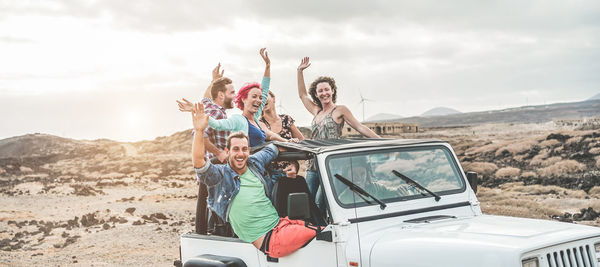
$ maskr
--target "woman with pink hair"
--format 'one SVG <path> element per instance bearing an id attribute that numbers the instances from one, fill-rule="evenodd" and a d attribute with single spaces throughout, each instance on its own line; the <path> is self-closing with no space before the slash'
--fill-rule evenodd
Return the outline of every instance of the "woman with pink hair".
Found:
<path id="1" fill-rule="evenodd" d="M 232 132 L 240 131 L 248 134 L 251 147 L 257 146 L 263 143 L 267 140 L 272 140 L 286 142 L 287 140 L 267 129 L 260 128 L 259 120 L 264 106 L 267 100 L 270 83 L 270 60 L 265 48 L 261 48 L 260 54 L 266 65 L 263 79 L 261 84 L 255 83 L 247 83 L 239 90 L 234 100 L 238 108 L 242 110 L 242 114 L 235 114 L 228 119 L 216 120 L 211 117 L 208 124 L 213 128 L 219 130 L 224 130 Z"/>

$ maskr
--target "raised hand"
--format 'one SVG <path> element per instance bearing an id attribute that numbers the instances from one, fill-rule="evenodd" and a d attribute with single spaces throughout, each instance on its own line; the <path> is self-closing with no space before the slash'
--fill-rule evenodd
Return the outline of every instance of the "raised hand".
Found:
<path id="1" fill-rule="evenodd" d="M 213 81 L 222 77 L 223 77 L 224 71 L 224 69 L 219 72 L 220 66 L 221 68 L 220 62 L 212 71 L 212 77 Z"/>
<path id="2" fill-rule="evenodd" d="M 195 103 L 191 112 L 194 128 L 196 131 L 202 133 L 206 128 L 208 124 L 209 116 L 209 115 L 204 113 L 204 108 L 202 104 L 200 103 Z"/>
<path id="3" fill-rule="evenodd" d="M 270 60 L 268 56 L 268 52 L 266 52 L 266 48 L 261 48 L 260 50 L 260 54 L 263 59 L 268 67 L 269 65 L 270 67 Z"/>
<path id="4" fill-rule="evenodd" d="M 310 66 L 312 64 L 309 61 L 309 57 L 304 57 L 301 61 L 300 65 L 298 67 L 298 71 L 302 71 Z"/>
<path id="5" fill-rule="evenodd" d="M 176 101 L 178 105 L 180 111 L 185 112 L 192 112 L 193 108 L 193 103 L 192 103 L 183 97 L 181 101 L 177 100 Z"/>
<path id="6" fill-rule="evenodd" d="M 289 164 L 283 171 L 286 175 L 286 177 L 292 178 L 296 178 L 297 176 L 297 171 L 293 165 L 294 164 Z"/>

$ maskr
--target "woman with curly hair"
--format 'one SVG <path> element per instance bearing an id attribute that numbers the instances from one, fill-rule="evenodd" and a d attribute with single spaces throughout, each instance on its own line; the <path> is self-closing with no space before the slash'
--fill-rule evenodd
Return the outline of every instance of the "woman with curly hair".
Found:
<path id="1" fill-rule="evenodd" d="M 255 83 L 249 83 L 244 85 L 238 92 L 234 100 L 238 108 L 242 110 L 242 114 L 235 114 L 229 118 L 218 120 L 209 117 L 209 125 L 213 128 L 219 130 L 224 130 L 232 132 L 236 132 L 240 131 L 249 135 L 250 147 L 258 146 L 268 140 L 273 140 L 285 142 L 289 141 L 267 129 L 262 128 L 259 123 L 259 119 L 267 99 L 270 83 L 270 60 L 265 48 L 261 48 L 260 53 L 266 65 L 263 79 L 261 84 Z"/>
<path id="2" fill-rule="evenodd" d="M 343 105 L 336 105 L 337 89 L 334 78 L 322 76 L 312 82 L 307 93 L 303 75 L 303 71 L 310 66 L 309 57 L 304 57 L 297 69 L 298 94 L 304 106 L 314 117 L 311 124 L 312 132 L 311 138 L 316 140 L 329 139 L 340 139 L 342 134 L 344 123 L 346 123 L 363 135 L 372 138 L 382 138 L 358 121 L 347 107 Z M 314 162 L 310 161 L 307 167 L 306 180 L 310 191 L 316 198 L 317 205 L 320 205 L 321 199 L 321 194 L 317 191 L 319 187 L 319 179 L 316 171 Z"/>

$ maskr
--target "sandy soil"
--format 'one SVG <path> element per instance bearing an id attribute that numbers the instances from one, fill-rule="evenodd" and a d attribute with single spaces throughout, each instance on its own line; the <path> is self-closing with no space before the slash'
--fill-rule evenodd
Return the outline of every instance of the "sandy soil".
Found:
<path id="1" fill-rule="evenodd" d="M 101 189 L 104 194 L 82 196 L 70 194 L 69 186 L 47 193 L 38 192 L 42 184 L 31 183 L 19 185 L 18 190 L 34 193 L 14 196 L 0 195 L 0 240 L 11 239 L 10 245 L 17 245 L 9 251 L 0 251 L 0 266 L 30 266 L 42 263 L 48 266 L 172 266 L 173 260 L 179 258 L 178 244 L 180 235 L 193 230 L 197 186 L 191 177 L 189 181 L 169 180 L 160 182 L 174 182 L 185 186 L 178 188 L 165 187 L 163 183 L 147 183 L 105 188 Z"/>

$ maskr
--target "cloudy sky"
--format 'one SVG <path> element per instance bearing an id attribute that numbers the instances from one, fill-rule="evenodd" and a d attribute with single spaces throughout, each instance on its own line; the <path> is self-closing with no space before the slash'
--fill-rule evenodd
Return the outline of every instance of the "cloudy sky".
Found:
<path id="1" fill-rule="evenodd" d="M 134 141 L 168 135 L 192 127 L 189 115 L 178 112 L 175 100 L 182 97 L 198 100 L 209 82 L 211 69 L 220 61 L 237 89 L 245 82 L 260 80 L 264 66 L 257 50 L 267 46 L 272 62 L 272 87 L 284 112 L 292 115 L 300 126 L 309 125 L 311 117 L 297 98 L 296 69 L 302 56 L 311 56 L 312 66 L 304 72 L 307 84 L 320 75 L 334 76 L 339 86 L 338 103 L 348 105 L 358 119 L 363 117 L 359 93 L 373 101 L 366 103 L 365 118 L 381 113 L 390 113 L 406 116 L 418 115 L 434 107 L 443 106 L 466 112 L 559 102 L 582 101 L 600 92 L 600 1 L 509 1 L 279 1 L 275 0 L 237 1 L 92 1 L 76 0 L 54 1 L 16 1 L 0 1 L 0 138 L 38 132 L 80 139 L 107 138 L 122 141 Z"/>

